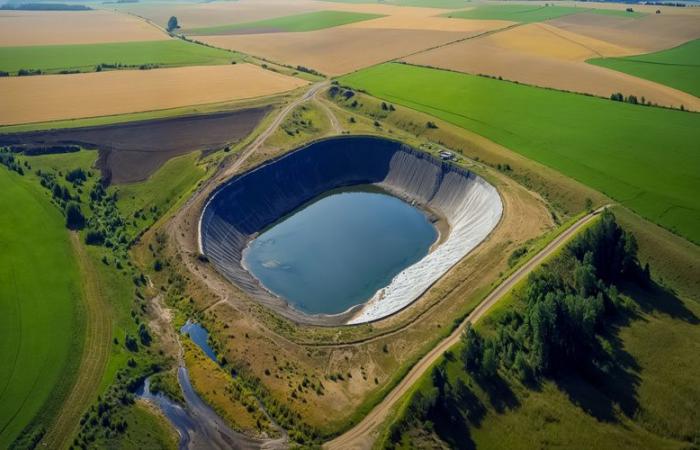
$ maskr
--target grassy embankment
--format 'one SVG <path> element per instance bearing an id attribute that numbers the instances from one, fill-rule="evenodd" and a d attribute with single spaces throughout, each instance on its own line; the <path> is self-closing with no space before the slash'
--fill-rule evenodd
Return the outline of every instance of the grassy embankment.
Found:
<path id="1" fill-rule="evenodd" d="M 318 30 L 377 18 L 383 16 L 376 14 L 359 13 L 338 11 L 319 11 L 294 15 L 239 24 L 234 24 L 188 29 L 181 31 L 185 34 L 190 35 L 208 35 L 251 32 L 259 31 L 264 32 L 270 30 L 285 32 L 304 32 Z"/>
<path id="2" fill-rule="evenodd" d="M 58 422 L 50 426 L 59 409 L 57 405 L 52 415 L 40 423 L 50 430 L 46 438 L 50 445 L 66 445 L 77 431 L 78 420 L 99 394 L 106 403 L 117 399 L 128 380 L 150 371 L 151 363 L 162 363 L 163 358 L 142 342 L 137 350 L 125 349 L 125 335 L 137 336 L 145 307 L 143 303 L 138 270 L 131 264 L 127 243 L 150 225 L 188 192 L 205 173 L 205 164 L 197 161 L 198 153 L 183 156 L 170 160 L 146 182 L 125 186 L 107 188 L 107 196 L 98 201 L 90 200 L 99 178 L 91 168 L 98 154 L 93 151 L 81 151 L 76 153 L 36 156 L 17 156 L 21 163 L 26 162 L 24 181 L 38 191 L 37 195 L 45 197 L 46 208 L 59 216 L 59 222 L 48 229 L 65 234 L 64 221 L 60 212 L 50 202 L 60 207 L 61 201 L 39 186 L 39 170 L 44 174 L 50 173 L 57 183 L 66 187 L 73 198 L 80 201 L 89 227 L 104 226 L 110 245 L 86 245 L 78 242 L 83 281 L 88 300 L 97 304 L 93 311 L 101 312 L 100 317 L 87 318 L 98 323 L 94 332 L 86 335 L 85 346 L 91 356 L 81 363 L 74 389 L 79 390 L 79 395 L 71 396 L 61 409 Z M 112 406 L 111 420 L 107 426 L 89 421 L 81 428 L 80 441 L 98 442 L 102 445 L 131 446 L 137 441 L 147 447 L 155 443 L 166 443 L 172 441 L 171 431 L 161 425 L 162 419 L 145 416 L 149 413 L 137 403 L 120 410 Z M 82 169 L 88 176 L 84 182 L 76 185 L 63 180 L 66 173 L 74 169 Z M 66 267 L 65 253 L 61 253 L 61 262 L 56 262 L 56 266 Z M 113 431 L 126 422 L 127 433 Z M 27 243 L 25 251 L 37 248 L 35 243 Z M 35 229 L 47 230 L 47 220 Z M 86 231 L 80 231 L 79 241 L 85 239 Z M 96 410 L 92 409 L 89 414 L 94 416 Z M 24 254 L 19 250 L 10 254 Z M 49 269 L 40 272 L 51 274 Z M 31 233 L 24 233 L 30 239 Z"/>
<path id="3" fill-rule="evenodd" d="M 652 53 L 625 57 L 598 58 L 587 60 L 588 63 L 608 68 L 653 81 L 687 92 L 696 96 L 700 96 L 700 38 L 670 49 Z"/>
<path id="4" fill-rule="evenodd" d="M 4 212 L 0 216 L 0 307 L 3 312 L 0 317 L 0 390 L 0 447 L 7 448 L 34 419 L 38 419 L 29 433 L 40 431 L 42 427 L 39 423 L 57 413 L 60 403 L 70 386 L 79 359 L 82 342 L 83 316 L 81 308 L 79 274 L 62 214 L 52 207 L 39 188 L 17 174 L 0 165 L 0 209 Z"/>
<path id="5" fill-rule="evenodd" d="M 243 55 L 231 51 L 208 47 L 178 39 L 138 42 L 89 44 L 6 47 L 0 47 L 0 70 L 14 75 L 21 69 L 40 70 L 44 73 L 58 73 L 66 71 L 94 72 L 99 65 L 103 65 L 103 71 L 118 68 L 138 68 L 142 66 L 173 67 L 180 66 L 229 64 L 243 59 Z"/>
<path id="6" fill-rule="evenodd" d="M 627 104 L 591 97 L 520 85 L 487 78 L 389 62 L 339 78 L 342 83 L 389 101 L 433 115 L 480 135 L 590 186 L 616 200 L 647 218 L 695 242 L 700 242 L 700 206 L 696 194 L 700 188 L 700 180 L 694 170 L 700 163 L 700 156 L 693 146 L 700 137 L 700 114 Z M 663 130 L 656 127 L 657 123 L 665 123 Z"/>
<path id="7" fill-rule="evenodd" d="M 590 13 L 615 16 L 633 17 L 639 17 L 645 14 L 637 12 L 627 12 L 624 10 L 605 9 L 578 7 L 527 5 L 483 5 L 464 11 L 451 12 L 445 15 L 454 18 L 485 20 L 505 20 L 522 23 L 540 22 L 578 13 Z"/>
<path id="8" fill-rule="evenodd" d="M 528 448 L 548 446 L 580 447 L 582 442 L 591 447 L 620 448 L 688 448 L 700 440 L 697 427 L 699 416 L 693 405 L 700 399 L 700 389 L 689 374 L 697 372 L 700 365 L 698 349 L 700 304 L 696 300 L 676 294 L 657 285 L 643 287 L 633 281 L 620 284 L 624 300 L 622 310 L 607 319 L 599 342 L 610 360 L 601 367 L 610 373 L 602 377 L 571 370 L 546 378 L 533 390 L 532 384 L 519 381 L 514 373 L 502 367 L 494 377 L 486 379 L 465 371 L 459 356 L 464 344 L 457 346 L 436 365 L 444 367 L 450 389 L 462 393 L 460 399 L 451 406 L 454 421 L 449 429 L 442 423 L 404 426 L 395 445 L 390 443 L 388 428 L 383 432 L 381 447 L 416 448 L 438 439 L 451 442 L 458 437 L 466 448 Z M 524 311 L 523 299 L 529 282 L 524 281 L 476 326 L 484 336 L 495 336 L 499 321 L 512 311 Z M 409 400 L 419 394 L 426 398 L 436 391 L 434 373 L 425 376 L 403 403 L 397 423 L 412 413 Z M 643 263 L 654 247 L 641 235 L 639 256 Z M 659 261 L 662 272 L 673 268 Z M 686 279 L 681 285 L 688 288 L 694 281 Z M 547 260 L 551 264 L 558 254 Z M 697 263 L 697 247 L 694 254 Z"/>

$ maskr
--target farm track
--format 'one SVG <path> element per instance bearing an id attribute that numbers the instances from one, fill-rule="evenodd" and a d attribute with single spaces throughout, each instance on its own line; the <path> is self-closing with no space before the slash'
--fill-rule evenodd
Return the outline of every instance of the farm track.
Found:
<path id="1" fill-rule="evenodd" d="M 475 323 L 480 319 L 519 282 L 523 280 L 547 258 L 557 251 L 574 235 L 597 216 L 607 205 L 580 219 L 553 240 L 549 244 L 502 283 L 485 298 L 452 333 L 418 361 L 396 387 L 355 426 L 343 434 L 324 444 L 324 448 L 331 450 L 337 449 L 352 450 L 368 449 L 372 447 L 378 431 L 386 419 L 392 412 L 394 408 L 415 383 L 420 379 L 447 350 L 459 342 L 462 333 L 468 323 Z"/>
<path id="2" fill-rule="evenodd" d="M 72 436 L 78 426 L 80 417 L 94 399 L 96 395 L 109 357 L 112 334 L 112 324 L 109 305 L 105 301 L 104 291 L 95 268 L 77 234 L 72 232 L 70 236 L 72 246 L 75 253 L 83 280 L 83 303 L 85 310 L 85 339 L 77 377 L 58 415 L 39 445 L 44 448 L 57 449 L 68 447 Z"/>

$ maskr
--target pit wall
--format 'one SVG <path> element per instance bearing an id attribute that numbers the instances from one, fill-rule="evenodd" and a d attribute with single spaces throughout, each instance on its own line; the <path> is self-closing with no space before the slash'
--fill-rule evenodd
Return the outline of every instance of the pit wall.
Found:
<path id="1" fill-rule="evenodd" d="M 375 137 L 347 136 L 318 141 L 229 180 L 211 195 L 200 218 L 199 231 L 200 252 L 205 255 L 220 273 L 256 299 L 298 322 L 318 324 L 358 324 L 377 320 L 392 314 L 410 305 L 448 270 L 481 242 L 499 222 L 503 209 L 497 190 L 477 175 L 448 163 L 443 162 L 396 141 Z M 242 265 L 242 253 L 249 241 L 268 226 L 311 200 L 332 189 L 361 184 L 374 184 L 406 201 L 428 209 L 445 218 L 450 226 L 449 236 L 433 251 L 416 263 L 400 272 L 387 287 L 380 290 L 366 303 L 337 316 L 308 315 L 295 310 L 283 300 L 268 292 Z"/>

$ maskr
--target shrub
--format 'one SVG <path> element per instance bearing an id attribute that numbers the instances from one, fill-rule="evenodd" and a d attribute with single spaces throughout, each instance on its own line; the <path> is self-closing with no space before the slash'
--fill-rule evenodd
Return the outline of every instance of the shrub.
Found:
<path id="1" fill-rule="evenodd" d="M 73 201 L 69 201 L 66 205 L 65 209 L 66 221 L 66 227 L 72 230 L 78 230 L 84 228 L 85 224 L 85 218 L 81 211 L 80 206 L 77 202 Z"/>

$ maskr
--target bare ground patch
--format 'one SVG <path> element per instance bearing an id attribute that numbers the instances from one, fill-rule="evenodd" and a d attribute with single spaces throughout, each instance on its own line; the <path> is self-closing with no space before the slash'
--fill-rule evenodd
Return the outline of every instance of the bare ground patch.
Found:
<path id="1" fill-rule="evenodd" d="M 0 135 L 0 144 L 50 145 L 71 143 L 99 149 L 100 155 L 97 164 L 106 179 L 114 183 L 126 183 L 144 180 L 171 158 L 194 151 L 201 150 L 205 151 L 219 149 L 226 145 L 240 141 L 252 131 L 269 111 L 268 107 L 262 107 L 204 115 L 134 122 L 123 124 L 83 128 L 23 133 L 8 135 Z"/>

